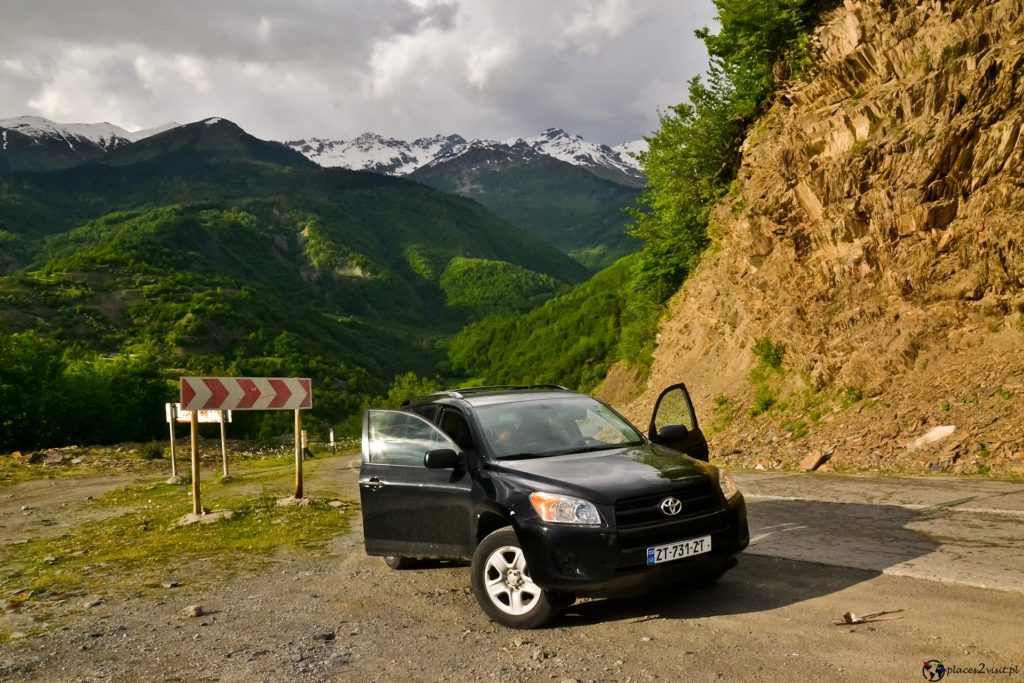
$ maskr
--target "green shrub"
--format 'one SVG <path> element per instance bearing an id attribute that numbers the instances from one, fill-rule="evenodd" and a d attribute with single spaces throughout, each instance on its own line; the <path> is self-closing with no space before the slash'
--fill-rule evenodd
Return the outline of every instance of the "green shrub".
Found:
<path id="1" fill-rule="evenodd" d="M 761 364 L 777 370 L 781 368 L 786 349 L 783 344 L 774 342 L 770 336 L 766 335 L 755 340 L 752 350 L 755 356 Z"/>
<path id="2" fill-rule="evenodd" d="M 140 459 L 145 460 L 158 460 L 164 458 L 164 450 L 161 444 L 154 442 L 149 442 L 141 447 L 138 453 Z"/>
<path id="3" fill-rule="evenodd" d="M 750 416 L 755 417 L 765 413 L 772 409 L 778 401 L 773 389 L 763 385 L 756 388 L 753 405 L 750 411 Z"/>
<path id="4" fill-rule="evenodd" d="M 719 394 L 714 399 L 713 417 L 707 431 L 709 437 L 719 433 L 729 427 L 735 418 L 738 411 L 738 407 L 736 402 L 723 394 Z"/>
<path id="5" fill-rule="evenodd" d="M 862 389 L 858 386 L 846 385 L 843 390 L 841 400 L 841 406 L 844 410 L 859 402 L 863 399 L 863 394 Z"/>
<path id="6" fill-rule="evenodd" d="M 790 434 L 790 438 L 794 440 L 800 439 L 808 434 L 809 428 L 807 422 L 803 419 L 798 419 L 788 422 L 783 425 L 783 430 Z"/>

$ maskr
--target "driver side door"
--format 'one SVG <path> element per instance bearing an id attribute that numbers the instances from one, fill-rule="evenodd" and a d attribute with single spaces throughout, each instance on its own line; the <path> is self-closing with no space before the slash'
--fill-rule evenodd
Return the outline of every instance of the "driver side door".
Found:
<path id="1" fill-rule="evenodd" d="M 650 441 L 672 448 L 692 457 L 706 462 L 709 458 L 709 450 L 707 441 L 698 424 L 690 397 L 684 384 L 680 383 L 670 386 L 663 391 L 655 404 L 648 430 L 648 437 Z"/>

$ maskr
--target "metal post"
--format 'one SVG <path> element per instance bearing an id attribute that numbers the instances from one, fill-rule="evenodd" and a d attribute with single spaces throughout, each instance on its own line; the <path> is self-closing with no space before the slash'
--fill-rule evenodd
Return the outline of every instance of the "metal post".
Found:
<path id="1" fill-rule="evenodd" d="M 330 438 L 330 446 L 332 454 L 336 453 L 336 445 L 334 431 L 332 427 L 329 432 Z"/>
<path id="2" fill-rule="evenodd" d="M 220 417 L 221 450 L 222 454 L 222 465 L 223 477 L 227 478 L 229 474 L 226 446 L 225 414 L 224 410 L 219 411 Z"/>
<path id="3" fill-rule="evenodd" d="M 194 515 L 199 515 L 203 514 L 200 496 L 200 473 L 199 458 L 198 435 L 198 410 L 191 410 L 191 455 L 192 477 L 193 511 Z"/>
<path id="4" fill-rule="evenodd" d="M 301 425 L 301 411 L 296 408 L 294 421 L 295 435 L 295 464 L 296 468 L 295 485 L 295 492 L 294 497 L 300 500 L 303 496 L 303 488 L 302 465 L 303 459 Z"/>
<path id="5" fill-rule="evenodd" d="M 176 412 L 174 404 L 170 404 L 169 412 L 171 418 L 169 423 L 170 437 L 171 478 L 177 478 L 176 455 L 176 437 L 175 430 L 177 418 Z"/>

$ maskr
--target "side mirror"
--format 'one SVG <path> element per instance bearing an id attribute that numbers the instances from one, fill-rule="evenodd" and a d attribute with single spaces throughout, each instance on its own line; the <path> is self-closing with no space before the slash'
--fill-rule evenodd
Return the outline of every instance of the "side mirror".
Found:
<path id="1" fill-rule="evenodd" d="M 454 469 L 458 463 L 459 457 L 454 450 L 446 448 L 429 450 L 424 456 L 424 467 L 431 469 Z"/>
<path id="2" fill-rule="evenodd" d="M 668 443 L 681 441 L 687 438 L 688 434 L 688 429 L 683 425 L 666 425 L 657 431 L 657 442 L 663 442 Z"/>

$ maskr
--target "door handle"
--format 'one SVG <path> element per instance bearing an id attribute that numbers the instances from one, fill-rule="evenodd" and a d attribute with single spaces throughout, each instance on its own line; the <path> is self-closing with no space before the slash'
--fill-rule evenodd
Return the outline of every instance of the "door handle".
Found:
<path id="1" fill-rule="evenodd" d="M 371 491 L 377 491 L 383 488 L 384 486 L 383 482 L 377 477 L 371 477 L 368 479 L 360 482 L 361 485 L 367 488 Z"/>

